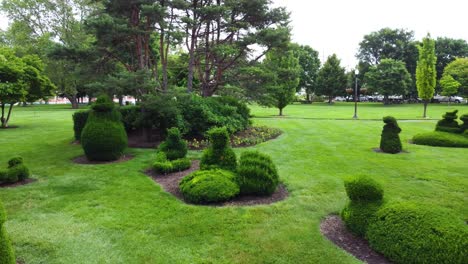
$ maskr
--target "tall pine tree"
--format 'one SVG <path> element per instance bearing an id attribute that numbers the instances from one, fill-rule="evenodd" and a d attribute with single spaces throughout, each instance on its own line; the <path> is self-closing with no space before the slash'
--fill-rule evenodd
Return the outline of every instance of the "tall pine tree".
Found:
<path id="1" fill-rule="evenodd" d="M 423 99 L 424 103 L 424 110 L 423 117 L 426 118 L 427 116 L 427 107 L 428 103 L 433 96 L 436 83 L 436 66 L 437 58 L 435 54 L 435 42 L 431 39 L 429 34 L 423 40 L 422 46 L 418 46 L 419 54 L 419 59 L 417 63 L 416 74 L 416 83 L 419 97 Z"/>

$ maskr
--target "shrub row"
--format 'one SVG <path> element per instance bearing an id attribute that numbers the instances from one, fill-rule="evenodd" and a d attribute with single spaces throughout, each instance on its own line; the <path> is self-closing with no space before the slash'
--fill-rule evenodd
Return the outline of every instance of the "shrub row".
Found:
<path id="1" fill-rule="evenodd" d="M 459 119 L 464 123 L 460 125 L 456 120 L 458 118 L 457 114 L 459 110 L 455 110 L 452 112 L 447 112 L 443 115 L 443 119 L 439 121 L 438 122 L 436 126 L 436 131 L 452 133 L 464 133 L 468 128 L 468 114 L 462 115 Z"/>
<path id="2" fill-rule="evenodd" d="M 448 147 L 464 148 L 468 148 L 468 138 L 466 132 L 462 135 L 450 133 L 443 132 L 439 132 L 435 131 L 436 132 L 430 132 L 426 133 L 418 134 L 413 137 L 413 144 L 433 146 Z"/>
<path id="3" fill-rule="evenodd" d="M 28 168 L 24 165 L 23 160 L 21 157 L 14 157 L 8 161 L 8 166 L 7 170 L 0 170 L 0 183 L 14 183 L 28 179 L 30 176 L 30 172 Z"/>
<path id="4" fill-rule="evenodd" d="M 9 238 L 6 232 L 6 230 L 4 224 L 6 220 L 6 215 L 4 207 L 2 202 L 0 200 L 0 263 L 5 264 L 16 264 L 16 261 L 13 249 Z"/>

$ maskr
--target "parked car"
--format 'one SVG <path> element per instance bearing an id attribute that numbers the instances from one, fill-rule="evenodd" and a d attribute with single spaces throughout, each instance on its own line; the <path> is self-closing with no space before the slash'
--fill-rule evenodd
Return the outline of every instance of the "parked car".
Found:
<path id="1" fill-rule="evenodd" d="M 463 98 L 459 96 L 447 96 L 437 95 L 435 96 L 434 96 L 432 101 L 436 103 L 445 102 L 463 103 L 466 103 L 466 100 Z"/>
<path id="2" fill-rule="evenodd" d="M 345 102 L 346 100 L 346 98 L 341 96 L 337 96 L 339 97 L 335 97 L 334 101 L 339 102 Z"/>

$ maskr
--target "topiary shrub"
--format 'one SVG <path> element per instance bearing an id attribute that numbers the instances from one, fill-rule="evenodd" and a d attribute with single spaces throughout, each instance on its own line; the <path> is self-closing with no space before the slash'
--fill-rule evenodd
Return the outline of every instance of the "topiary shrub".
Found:
<path id="1" fill-rule="evenodd" d="M 167 159 L 172 160 L 183 158 L 186 156 L 188 150 L 187 143 L 186 141 L 182 139 L 181 134 L 178 128 L 174 127 L 173 128 L 167 130 L 167 136 L 166 140 L 159 145 L 158 150 L 158 151 L 163 152 L 166 154 Z"/>
<path id="2" fill-rule="evenodd" d="M 176 171 L 183 171 L 189 169 L 191 166 L 191 160 L 187 158 L 182 158 L 180 159 L 179 159 L 171 161 L 172 162 L 173 170 Z"/>
<path id="3" fill-rule="evenodd" d="M 368 226 L 373 220 L 375 214 L 382 204 L 384 191 L 381 185 L 371 178 L 363 176 L 356 177 L 345 180 L 345 190 L 350 200 L 341 213 L 341 216 L 347 228 L 353 233 L 364 238 L 368 227 Z"/>
<path id="4" fill-rule="evenodd" d="M 226 128 L 213 128 L 208 131 L 208 137 L 210 142 L 210 146 L 204 151 L 201 159 L 200 166 L 201 170 L 206 170 L 218 168 L 235 171 L 237 166 L 237 162 L 235 153 L 229 145 L 230 144 L 229 135 Z"/>
<path id="5" fill-rule="evenodd" d="M 465 114 L 461 116 L 460 119 L 463 123 L 464 124 L 460 125 L 460 131 L 465 133 L 466 134 L 468 130 L 468 114 Z"/>
<path id="6" fill-rule="evenodd" d="M 73 125 L 74 133 L 74 138 L 79 141 L 81 138 L 81 133 L 85 126 L 89 115 L 89 111 L 87 110 L 85 111 L 78 111 L 73 114 L 73 119 L 74 127 Z"/>
<path id="7" fill-rule="evenodd" d="M 445 147 L 468 148 L 468 141 L 467 135 L 466 131 L 461 135 L 451 133 L 443 132 L 433 132 L 418 134 L 413 137 L 413 144 L 433 146 Z"/>
<path id="8" fill-rule="evenodd" d="M 15 158 L 11 158 L 8 162 L 8 168 L 11 168 L 17 165 L 22 164 L 23 164 L 23 158 L 21 157 L 13 157 Z"/>
<path id="9" fill-rule="evenodd" d="M 6 215 L 4 207 L 2 202 L 0 200 L 0 263 L 5 264 L 16 264 L 16 261 L 13 249 L 10 241 L 6 232 L 6 230 L 4 224 L 6 220 Z"/>
<path id="10" fill-rule="evenodd" d="M 238 180 L 240 187 L 241 194 L 271 195 L 276 189 L 279 183 L 279 178 L 276 167 L 269 156 L 256 151 L 246 151 L 241 154 L 238 170 L 237 169 L 238 176 Z"/>
<path id="11" fill-rule="evenodd" d="M 399 136 L 400 131 L 401 133 L 401 128 L 399 127 L 395 118 L 390 116 L 388 116 L 383 118 L 383 120 L 385 124 L 381 135 L 380 148 L 383 152 L 388 153 L 395 154 L 401 152 L 402 148 L 402 144 L 400 139 Z"/>
<path id="12" fill-rule="evenodd" d="M 458 110 L 454 110 L 453 112 L 447 112 L 443 115 L 443 119 L 439 121 L 438 122 L 436 126 L 436 131 L 439 131 L 453 133 L 460 133 L 460 127 L 457 121 L 456 120 L 458 116 L 457 117 Z"/>
<path id="13" fill-rule="evenodd" d="M 86 124 L 81 136 L 81 144 L 88 159 L 94 161 L 109 161 L 118 160 L 123 154 L 128 142 L 127 135 L 121 120 L 121 115 L 114 107 L 113 101 L 106 97 L 99 97 L 94 105 L 93 105 Z"/>
<path id="14" fill-rule="evenodd" d="M 158 173 L 166 174 L 178 171 L 182 171 L 187 169 L 191 167 L 191 163 L 190 159 L 186 158 L 177 159 L 172 161 L 168 160 L 166 154 L 163 152 L 158 152 L 156 158 L 156 160 L 153 164 L 153 169 Z"/>
<path id="15" fill-rule="evenodd" d="M 211 170 L 197 171 L 183 178 L 179 184 L 180 190 L 185 200 L 191 203 L 201 204 L 205 203 L 224 202 L 236 196 L 239 192 L 239 187 L 236 181 L 236 176 L 231 172 L 219 169 Z"/>
<path id="16" fill-rule="evenodd" d="M 447 263 L 453 264 L 460 263 L 465 263 L 468 258 L 468 225 L 455 217 L 449 214 L 444 210 L 426 206 L 420 206 L 410 203 L 398 203 L 382 207 L 376 214 L 375 221 L 369 225 L 367 233 L 368 240 L 372 248 L 382 253 L 388 258 L 396 263 L 432 263 L 436 264 Z"/>
<path id="17" fill-rule="evenodd" d="M 22 157 L 14 157 L 8 161 L 8 169 L 4 171 L 0 171 L 0 182 L 5 183 L 15 183 L 19 181 L 22 181 L 29 178 L 30 177 L 30 173 L 28 168 L 23 164 L 23 160 Z"/>

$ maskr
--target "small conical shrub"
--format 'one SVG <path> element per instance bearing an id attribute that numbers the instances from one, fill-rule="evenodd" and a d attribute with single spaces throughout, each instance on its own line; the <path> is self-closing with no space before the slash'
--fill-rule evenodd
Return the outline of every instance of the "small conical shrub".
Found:
<path id="1" fill-rule="evenodd" d="M 453 133 L 460 133 L 460 127 L 457 121 L 456 120 L 458 116 L 457 117 L 458 110 L 454 110 L 453 112 L 447 112 L 443 115 L 443 119 L 439 121 L 438 122 L 436 126 L 436 131 L 446 132 Z"/>
<path id="2" fill-rule="evenodd" d="M 15 264 L 16 262 L 14 252 L 12 246 L 5 229 L 4 224 L 6 220 L 6 215 L 5 210 L 3 206 L 3 204 L 0 200 L 0 263 L 3 264 Z"/>
<path id="3" fill-rule="evenodd" d="M 159 145 L 158 150 L 165 153 L 168 160 L 174 160 L 184 158 L 186 155 L 188 150 L 186 141 L 182 139 L 181 134 L 178 128 L 174 127 L 175 128 L 168 129 L 168 134 L 166 140 Z"/>
<path id="4" fill-rule="evenodd" d="M 86 125 L 83 130 L 81 137 L 81 144 L 88 159 L 94 161 L 111 161 L 119 159 L 123 155 L 128 143 L 127 135 L 121 120 L 121 114 L 116 110 L 112 101 L 107 97 L 103 96 L 98 98 L 89 114 Z"/>
<path id="5" fill-rule="evenodd" d="M 380 148 L 383 152 L 393 154 L 401 152 L 402 148 L 402 144 L 400 139 L 399 136 L 400 131 L 401 133 L 401 128 L 399 127 L 395 118 L 390 116 L 388 116 L 383 118 L 383 120 L 385 124 L 381 135 Z"/>
<path id="6" fill-rule="evenodd" d="M 202 170 L 206 170 L 218 168 L 235 171 L 237 166 L 236 156 L 233 150 L 229 145 L 229 135 L 226 128 L 222 127 L 223 128 L 213 128 L 208 131 L 208 137 L 210 142 L 210 146 L 204 151 L 200 164 L 200 167 Z"/>

